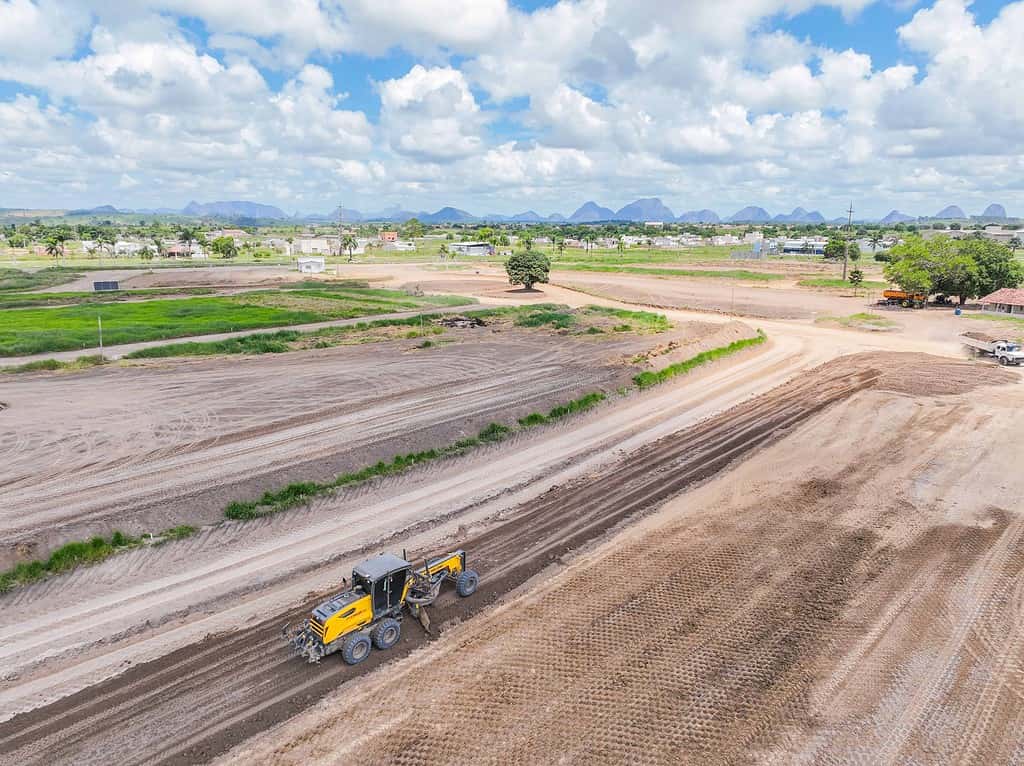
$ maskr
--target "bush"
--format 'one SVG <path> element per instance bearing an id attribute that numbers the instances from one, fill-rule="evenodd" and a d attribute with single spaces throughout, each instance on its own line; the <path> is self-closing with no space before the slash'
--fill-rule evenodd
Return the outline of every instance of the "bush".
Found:
<path id="1" fill-rule="evenodd" d="M 877 262 L 882 262 L 886 263 L 891 262 L 892 258 L 889 252 L 876 252 L 872 258 Z"/>
<path id="2" fill-rule="evenodd" d="M 498 423 L 493 422 L 489 424 L 479 433 L 478 438 L 481 442 L 491 443 L 500 441 L 507 437 L 511 430 L 510 428 Z"/>
<path id="3" fill-rule="evenodd" d="M 111 556 L 120 549 L 137 545 L 140 541 L 116 530 L 109 541 L 100 536 L 95 536 L 88 541 L 72 541 L 53 551 L 46 561 L 23 562 L 0 574 L 0 594 L 20 584 L 26 584 L 43 578 L 48 575 L 67 571 L 81 565 L 97 563 Z"/>
<path id="4" fill-rule="evenodd" d="M 544 424 L 548 420 L 546 416 L 540 413 L 532 413 L 522 418 L 518 419 L 519 426 L 526 428 Z"/>

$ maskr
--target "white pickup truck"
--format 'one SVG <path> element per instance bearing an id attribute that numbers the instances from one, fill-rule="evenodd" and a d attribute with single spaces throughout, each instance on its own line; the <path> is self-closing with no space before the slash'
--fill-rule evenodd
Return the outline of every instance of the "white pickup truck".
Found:
<path id="1" fill-rule="evenodd" d="M 960 336 L 962 341 L 972 352 L 976 356 L 992 356 L 1003 366 L 1012 365 L 1016 366 L 1024 362 L 1024 354 L 1019 343 L 1003 339 L 997 339 L 975 332 L 967 332 Z"/>

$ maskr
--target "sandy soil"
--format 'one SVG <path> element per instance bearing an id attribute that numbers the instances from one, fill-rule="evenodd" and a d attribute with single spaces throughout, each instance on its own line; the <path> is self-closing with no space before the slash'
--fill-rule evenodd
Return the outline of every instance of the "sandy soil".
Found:
<path id="1" fill-rule="evenodd" d="M 273 355 L 188 361 L 168 360 L 128 369 L 104 368 L 76 375 L 52 374 L 10 377 L 0 382 L 0 398 L 6 405 L 0 425 L 0 480 L 7 500 L 0 509 L 0 568 L 19 554 L 34 558 L 63 541 L 110 533 L 115 527 L 134 534 L 186 523 L 196 525 L 218 521 L 226 504 L 296 480 L 321 480 L 405 453 L 443 445 L 474 434 L 493 419 L 503 422 L 562 403 L 589 391 L 621 387 L 634 372 L 623 361 L 671 336 L 685 345 L 713 332 L 715 325 L 683 321 L 673 332 L 657 336 L 624 335 L 601 339 L 565 337 L 548 331 L 485 328 L 447 331 L 455 342 L 421 350 L 416 340 Z"/>
<path id="2" fill-rule="evenodd" d="M 817 396 L 844 380 L 854 389 L 840 401 L 729 474 L 665 505 L 659 513 L 496 610 L 450 631 L 432 647 L 389 669 L 342 688 L 315 708 L 233 752 L 225 763 L 652 763 L 1012 763 L 1024 754 L 1024 657 L 1021 576 L 1024 569 L 1024 516 L 1016 500 L 1024 489 L 1018 468 L 1014 416 L 1024 402 L 1020 385 L 965 395 L 979 380 L 974 372 L 890 356 L 814 380 Z M 678 458 L 663 465 L 646 455 L 647 472 L 679 476 Z M 628 471 L 614 484 L 621 501 L 639 490 Z M 667 442 L 697 447 L 682 433 Z M 968 487 L 961 480 L 966 469 L 976 478 Z"/>
<path id="3" fill-rule="evenodd" d="M 1021 760 L 1021 545 L 1019 449 L 1020 372 L 890 351 L 959 355 L 959 324 L 944 312 L 902 312 L 895 332 L 870 333 L 813 325 L 814 315 L 859 312 L 826 293 L 754 286 L 750 304 L 770 342 L 668 384 L 482 451 L 348 490 L 260 522 L 212 526 L 189 540 L 140 549 L 0 597 L 0 762 L 202 763 L 271 729 L 230 756 L 247 762 L 414 763 L 740 763 L 1015 762 Z M 157 525 L 177 506 L 204 520 L 237 492 L 335 472 L 355 455 L 388 457 L 439 436 L 472 433 L 488 419 L 616 384 L 631 347 L 589 346 L 554 334 L 484 336 L 422 354 L 399 344 L 242 359 L 160 363 L 143 370 L 103 369 L 79 375 L 15 378 L 0 385 L 5 461 L 0 521 L 8 541 L 142 519 Z M 410 621 L 399 647 L 353 669 L 331 659 L 311 667 L 288 656 L 279 636 L 281 623 L 300 617 L 360 559 L 383 549 L 419 554 L 464 545 L 485 581 L 473 600 L 446 596 L 431 609 L 442 635 L 433 643 Z M 616 303 L 553 284 L 534 294 L 511 289 L 493 268 L 445 271 L 405 266 L 345 267 L 343 278 L 382 272 L 390 286 L 473 295 L 492 303 Z M 706 296 L 695 304 L 676 293 L 682 280 L 601 276 L 624 299 L 710 310 L 666 309 L 675 322 L 696 322 L 699 348 L 724 299 L 723 285 L 684 286 Z"/>

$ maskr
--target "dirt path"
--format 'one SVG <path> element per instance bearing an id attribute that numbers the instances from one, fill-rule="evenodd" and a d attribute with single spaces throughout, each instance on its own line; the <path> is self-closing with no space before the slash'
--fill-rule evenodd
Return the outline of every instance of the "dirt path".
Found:
<path id="1" fill-rule="evenodd" d="M 793 416 L 791 434 L 726 475 L 669 503 L 662 510 L 498 609 L 449 631 L 443 639 L 384 672 L 373 673 L 334 692 L 320 705 L 234 751 L 224 762 L 407 764 L 944 763 L 1017 763 L 1024 749 L 1020 699 L 1024 693 L 1024 591 L 1024 514 L 1006 502 L 1024 489 L 1016 463 L 1014 414 L 1024 402 L 1020 387 L 987 391 L 977 397 L 947 394 L 974 385 L 955 370 L 875 357 L 874 363 L 833 376 L 827 372 L 786 388 L 799 401 L 836 402 L 814 417 Z M 617 508 L 685 483 L 692 455 L 713 462 L 718 447 L 711 433 L 686 432 L 636 455 L 642 463 L 552 499 L 572 525 L 609 505 Z M 498 577 L 533 554 L 534 525 L 508 536 L 499 529 L 475 542 Z M 741 412 L 730 413 L 731 438 L 741 443 L 786 414 L 786 394 L 752 402 L 758 429 L 744 433 Z M 960 480 L 966 470 L 977 479 L 968 488 Z"/>
<path id="2" fill-rule="evenodd" d="M 146 761 L 195 762 L 215 753 L 317 701 L 356 672 L 333 662 L 312 669 L 288 658 L 276 634 L 280 624 L 297 610 L 289 609 L 250 628 L 215 636 L 196 646 L 185 647 L 52 705 L 17 717 L 0 727 L 0 747 L 11 750 L 21 762 L 31 763 L 45 756 L 99 762 L 115 751 L 124 764 Z M 733 460 L 775 440 L 822 409 L 863 389 L 889 383 L 877 360 L 833 366 L 645 447 L 623 443 L 627 456 L 616 464 L 598 463 L 577 479 L 505 510 L 490 522 L 454 534 L 488 576 L 482 594 L 471 601 L 446 600 L 437 606 L 437 620 L 462 618 L 515 588 L 572 550 L 600 537 L 604 531 L 656 508 L 660 503 L 722 469 Z M 979 367 L 964 366 L 964 371 L 944 370 L 941 383 L 948 387 L 977 376 Z M 33 682 L 12 683 L 2 692 L 5 704 L 33 689 Z M 6 640 L 16 643 L 28 640 L 30 625 L 20 621 Z M 400 654 L 423 643 L 423 635 L 409 628 Z M 318 557 L 309 543 L 281 540 L 298 553 Z M 226 618 L 237 626 L 247 598 L 238 599 Z M 578 442 L 586 433 L 574 429 L 564 436 Z M 67 672 L 48 681 L 68 682 Z M 453 524 L 466 524 L 472 517 L 452 519 Z M 291 596 L 299 583 L 292 579 Z"/>

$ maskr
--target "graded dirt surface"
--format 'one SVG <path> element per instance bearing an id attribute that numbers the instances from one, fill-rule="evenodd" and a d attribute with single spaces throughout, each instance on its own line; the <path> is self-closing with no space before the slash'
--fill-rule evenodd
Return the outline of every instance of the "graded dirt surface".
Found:
<path id="1" fill-rule="evenodd" d="M 1019 413 L 1024 402 L 1021 372 L 963 358 L 957 334 L 970 326 L 947 311 L 894 312 L 898 330 L 875 334 L 813 324 L 818 311 L 840 317 L 865 309 L 826 293 L 759 287 L 779 308 L 794 300 L 799 317 L 766 311 L 745 324 L 723 316 L 721 287 L 704 282 L 708 313 L 666 308 L 688 342 L 675 349 L 664 335 L 578 339 L 549 332 L 470 333 L 454 344 L 416 350 L 417 340 L 255 357 L 167 361 L 69 374 L 15 376 L 0 383 L 0 423 L 7 450 L 0 520 L 7 540 L 47 539 L 94 524 L 177 523 L 180 509 L 212 521 L 228 499 L 287 481 L 333 475 L 338 469 L 473 433 L 482 425 L 598 389 L 611 391 L 637 369 L 636 355 L 657 346 L 653 367 L 761 327 L 769 341 L 649 390 L 614 396 L 595 409 L 470 453 L 317 498 L 306 506 L 251 522 L 212 524 L 191 538 L 142 548 L 0 595 L 0 763 L 41 763 L 400 763 L 778 763 L 1019 763 L 1024 761 L 1024 612 Z M 449 591 L 430 609 L 435 639 L 407 619 L 399 646 L 351 669 L 336 654 L 311 667 L 288 653 L 279 631 L 333 591 L 355 563 L 384 550 L 420 556 L 462 546 L 483 577 L 479 593 L 463 601 Z M 667 296 L 678 280 L 601 274 L 600 280 L 641 292 L 614 300 L 551 284 L 529 293 L 511 288 L 493 267 L 444 270 L 405 265 L 344 267 L 343 279 L 383 271 L 387 285 L 474 296 L 490 306 L 535 303 L 690 306 Z"/>
<path id="2" fill-rule="evenodd" d="M 475 434 L 489 422 L 514 423 L 516 418 L 560 404 L 594 390 L 612 390 L 627 383 L 636 370 L 623 361 L 669 337 L 691 344 L 714 332 L 716 325 L 683 321 L 670 333 L 648 336 L 625 333 L 599 337 L 569 337 L 553 331 L 490 327 L 448 330 L 434 348 L 417 349 L 420 339 L 292 353 L 185 360 L 168 358 L 125 369 L 107 367 L 75 375 L 46 373 L 0 379 L 0 398 L 6 405 L 0 427 L 0 482 L 6 499 L 0 511 L 0 569 L 11 562 L 15 548 L 36 557 L 62 542 L 120 529 L 133 535 L 183 524 L 197 525 L 220 520 L 225 505 L 298 480 L 322 480 L 402 454 L 442 446 Z"/>
<path id="3" fill-rule="evenodd" d="M 762 428 L 778 428 L 784 404 L 833 405 L 807 418 L 790 409 L 789 435 L 722 477 L 666 503 L 661 510 L 488 613 L 448 631 L 442 639 L 403 662 L 340 688 L 316 707 L 234 751 L 224 763 L 496 764 L 863 763 L 1019 763 L 1024 749 L 1024 590 L 1024 515 L 1017 500 L 1023 488 L 1013 416 L 1024 401 L 1019 385 L 972 395 L 978 370 L 893 355 L 851 359 L 750 404 Z M 598 475 L 547 500 L 566 526 L 599 515 L 603 505 L 626 509 L 688 485 L 694 463 L 713 463 L 726 442 L 715 442 L 710 423 L 635 453 L 613 474 Z M 504 580 L 545 536 L 543 525 L 531 525 L 510 538 L 496 530 L 476 543 L 489 579 Z M 763 438 L 735 412 L 731 414 L 732 445 Z M 500 537 L 510 544 L 504 554 L 487 545 Z M 966 469 L 976 478 L 969 488 L 959 480 Z"/>
<path id="4" fill-rule="evenodd" d="M 579 465 L 575 476 L 488 515 L 457 510 L 446 523 L 484 576 L 483 588 L 468 601 L 449 595 L 432 608 L 434 625 L 466 619 L 526 583 L 541 589 L 442 633 L 436 646 L 349 688 L 338 684 L 423 646 L 426 637 L 414 622 L 406 621 L 402 647 L 352 670 L 333 657 L 314 667 L 289 656 L 278 634 L 281 624 L 302 614 L 294 583 L 291 605 L 249 621 L 240 617 L 251 598 L 275 604 L 257 591 L 241 592 L 223 609 L 232 627 L 0 725 L 0 747 L 21 763 L 62 761 L 139 763 L 203 761 L 324 698 L 326 704 L 240 752 L 240 760 L 398 763 L 588 760 L 592 748 L 618 763 L 641 723 L 655 763 L 668 742 L 678 750 L 730 741 L 748 714 L 757 733 L 805 723 L 791 703 L 811 691 L 807 663 L 820 658 L 851 599 L 877 581 L 883 568 L 895 580 L 909 565 L 893 546 L 925 542 L 932 527 L 910 512 L 904 528 L 868 532 L 862 527 L 898 523 L 900 501 L 871 511 L 846 508 L 864 484 L 890 487 L 892 474 L 931 463 L 960 427 L 995 450 L 1013 442 L 1007 420 L 979 418 L 966 403 L 965 389 L 1017 378 L 998 369 L 905 355 L 866 355 L 837 361 L 714 417 L 621 451 L 615 460 Z M 679 499 L 632 531 L 555 577 L 561 559 L 692 488 L 718 501 Z M 700 489 L 701 482 L 781 438 L 784 442 L 755 456 L 759 468 L 738 467 L 756 477 L 768 461 L 772 485 L 734 471 Z M 26 673 L 5 683 L 0 698 L 7 703 L 46 677 Z M 31 621 L 24 616 L 2 632 L 13 645 L 27 640 Z M 436 703 L 444 692 L 471 703 L 436 716 Z M 680 735 L 679 706 L 700 709 L 689 735 Z M 549 438 L 580 442 L 601 418 Z M 893 580 L 876 585 L 879 609 L 894 606 Z M 752 713 L 761 699 L 779 699 L 777 719 Z M 990 527 L 990 514 L 964 508 L 964 524 Z M 369 733 L 359 738 L 339 737 L 340 720 Z M 984 546 L 1004 539 L 984 531 L 975 559 L 986 561 Z M 504 470 L 494 455 L 483 468 L 495 479 Z M 984 395 L 1011 405 L 1020 402 L 992 388 Z M 950 477 L 938 474 L 922 486 L 930 493 Z M 463 482 L 481 467 L 470 463 L 458 472 Z M 943 568 L 942 549 L 930 548 L 934 567 Z M 989 469 L 998 476 L 1007 466 L 995 459 Z M 80 580 L 66 594 L 96 586 Z M 930 495 L 908 500 L 924 510 Z M 14 600 L 12 610 L 27 610 L 32 604 Z M 851 452 L 849 438 L 870 447 Z M 754 669 L 732 666 L 746 656 Z M 316 558 L 308 541 L 300 551 Z M 174 621 L 156 632 L 174 633 Z"/>

